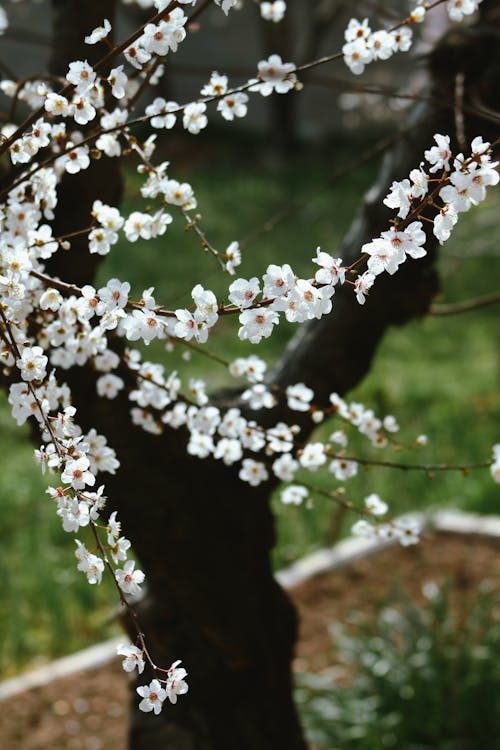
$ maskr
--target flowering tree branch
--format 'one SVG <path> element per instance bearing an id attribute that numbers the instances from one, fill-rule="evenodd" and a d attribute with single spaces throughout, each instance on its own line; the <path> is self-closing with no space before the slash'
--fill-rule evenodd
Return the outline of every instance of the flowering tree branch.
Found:
<path id="1" fill-rule="evenodd" d="M 284 94 L 302 88 L 297 75 L 341 59 L 356 76 L 369 64 L 410 48 L 413 26 L 446 0 L 417 5 L 408 17 L 387 29 L 372 30 L 367 19 L 349 21 L 342 50 L 298 66 L 274 53 L 258 64 L 255 78 L 231 87 L 226 76 L 214 72 L 197 98 L 182 105 L 157 98 L 136 116 L 141 93 L 164 72 L 160 59 L 176 51 L 187 35 L 189 23 L 210 5 L 203 1 L 187 18 L 181 2 L 153 1 L 158 12 L 123 42 L 114 46 L 109 37 L 113 26 L 107 18 L 85 38 L 86 45 L 106 44 L 106 55 L 75 54 L 68 4 L 55 0 L 63 53 L 53 58 L 53 79 L 2 84 L 5 92 L 28 103 L 34 111 L 21 126 L 9 122 L 2 129 L 1 152 L 10 158 L 12 178 L 1 195 L 2 236 L 0 273 L 1 351 L 13 414 L 19 424 L 34 416 L 44 442 L 36 455 L 42 466 L 60 474 L 61 487 L 49 488 L 65 531 L 72 533 L 90 524 L 95 545 L 93 552 L 77 541 L 78 567 L 93 585 L 107 566 L 124 607 L 130 609 L 126 595 L 138 593 L 145 576 L 126 555 L 130 541 L 119 536 L 117 516 L 135 531 L 135 550 L 149 576 L 148 598 L 140 605 L 140 622 L 131 611 L 131 644 L 121 647 L 126 671 L 149 664 L 151 683 L 138 686 L 141 712 L 159 714 L 167 697 L 173 702 L 188 691 L 177 653 L 190 665 L 191 689 L 170 720 L 158 720 L 157 744 L 170 747 L 304 750 L 305 745 L 291 698 L 290 662 L 296 633 L 294 610 L 272 577 L 269 555 L 275 536 L 268 495 L 280 480 L 287 482 L 282 502 L 301 503 L 314 485 L 292 483 L 298 469 L 314 472 L 326 465 L 337 482 L 350 478 L 361 464 L 408 470 L 416 465 L 353 456 L 347 449 L 346 427 L 357 429 L 375 448 L 387 445 L 398 428 L 393 416 L 379 417 L 363 404 L 347 403 L 343 395 L 365 375 L 385 330 L 427 313 L 438 286 L 434 264 L 439 244 L 447 240 L 460 214 L 481 202 L 499 179 L 493 151 L 499 135 L 476 114 L 497 110 L 495 46 L 467 35 L 460 55 L 432 59 L 432 95 L 417 105 L 403 134 L 392 145 L 377 180 L 337 254 L 316 249 L 314 278 L 300 279 L 289 265 L 269 265 L 262 278 L 235 278 L 222 300 L 198 283 L 191 292 L 193 305 L 173 310 L 146 288 L 139 300 L 129 299 L 130 283 L 112 278 L 98 290 L 91 283 L 98 261 L 117 243 L 120 231 L 130 243 L 164 235 L 173 218 L 167 210 L 176 205 L 205 250 L 215 256 L 222 270 L 233 276 L 242 256 L 236 240 L 221 252 L 208 240 L 197 215 L 194 188 L 171 177 L 168 162 L 155 163 L 155 135 L 141 144 L 130 128 L 138 124 L 169 131 L 180 117 L 186 132 L 194 136 L 207 126 L 209 103 L 228 121 L 245 116 L 251 95 Z M 145 361 L 127 342 L 176 342 L 199 349 L 223 317 L 239 315 L 239 339 L 257 345 L 283 318 L 303 325 L 267 378 L 263 361 L 252 355 L 228 364 L 230 374 L 247 379 L 249 387 L 209 394 L 200 378 L 184 383 L 177 372 L 166 373 L 163 364 Z M 117 158 L 134 151 L 140 158 L 141 196 L 157 203 L 157 208 L 122 216 L 117 206 L 122 191 Z M 359 508 L 355 533 L 396 535 L 404 545 L 419 540 L 415 525 L 367 525 L 366 517 L 383 516 L 388 507 L 373 492 Z M 90 493 L 99 472 L 110 473 L 109 517 L 104 527 L 96 521 L 104 502 L 102 489 Z M 317 423 L 335 414 L 342 424 L 327 443 L 308 441 Z M 450 19 L 459 20 L 479 7 L 481 0 L 446 1 Z M 141 714 L 134 714 L 133 750 L 149 745 Z M 492 459 L 479 464 L 500 481 L 500 449 L 494 445 Z M 260 3 L 262 18 L 273 21 L 284 12 L 282 3 Z M 104 8 L 88 3 L 84 8 L 98 24 Z M 453 133 L 458 123 L 458 140 L 475 134 L 462 154 Z M 81 426 L 73 424 L 73 400 L 80 405 Z M 328 494 L 350 509 L 339 488 Z M 445 466 L 421 464 L 420 471 L 443 471 Z M 227 14 L 235 0 L 215 0 Z M 94 425 L 112 439 L 112 449 Z M 264 682 L 275 699 L 261 693 Z"/>

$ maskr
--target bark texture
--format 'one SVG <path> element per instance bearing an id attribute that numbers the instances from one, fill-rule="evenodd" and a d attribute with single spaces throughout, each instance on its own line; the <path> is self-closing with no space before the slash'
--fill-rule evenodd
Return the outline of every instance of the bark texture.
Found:
<path id="1" fill-rule="evenodd" d="M 189 458 L 185 450 L 185 434 L 169 431 L 155 438 L 130 425 L 126 397 L 105 403 L 95 399 L 94 374 L 81 369 L 68 372 L 83 428 L 95 426 L 106 435 L 121 461 L 120 473 L 107 483 L 107 490 L 140 559 L 149 581 L 148 597 L 141 606 L 141 620 L 157 663 L 168 663 L 181 657 L 189 672 L 190 693 L 157 717 L 132 711 L 130 750 L 305 750 L 305 744 L 292 699 L 291 665 L 297 625 L 293 607 L 273 578 L 269 555 L 275 542 L 275 527 L 268 500 L 272 482 L 254 489 L 238 481 L 237 472 L 218 463 Z M 380 277 L 365 307 L 358 306 L 351 291 L 341 290 L 335 297 L 332 315 L 304 326 L 291 341 L 271 377 L 280 387 L 302 380 L 315 389 L 319 402 L 325 402 L 333 389 L 342 394 L 356 385 L 369 369 L 376 347 L 387 329 L 425 314 L 438 288 L 434 238 L 429 236 L 428 255 L 420 261 L 408 261 L 395 278 Z M 491 22 L 445 41 L 431 58 L 432 94 L 444 103 L 440 110 L 434 103 L 421 105 L 411 114 L 412 131 L 391 151 L 338 253 L 348 262 L 358 257 L 360 246 L 388 227 L 389 212 L 381 203 L 392 181 L 401 179 L 419 163 L 435 132 L 454 132 L 453 92 L 456 72 L 465 72 L 466 99 L 498 111 L 500 86 L 498 26 Z M 101 161 L 78 182 L 73 178 L 62 187 L 59 227 L 77 228 L 85 225 L 91 200 L 96 197 L 116 204 L 120 189 L 118 177 L 108 171 L 114 160 Z M 92 22 L 86 18 L 85 32 L 112 15 L 113 2 L 56 2 L 55 68 L 64 69 L 68 59 L 75 59 L 83 7 L 94 14 Z M 89 256 L 76 246 L 53 270 L 66 280 L 87 282 L 95 269 L 87 265 Z M 485 121 L 475 121 L 466 115 L 467 135 L 496 136 Z M 264 418 L 271 424 L 288 416 L 282 402 Z M 233 403 L 237 396 L 218 394 L 220 405 Z M 312 427 L 304 420 L 303 437 Z"/>

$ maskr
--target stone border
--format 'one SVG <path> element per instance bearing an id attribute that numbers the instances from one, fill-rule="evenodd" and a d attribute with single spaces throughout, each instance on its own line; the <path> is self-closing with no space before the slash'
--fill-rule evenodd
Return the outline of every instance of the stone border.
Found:
<path id="1" fill-rule="evenodd" d="M 315 575 L 346 566 L 359 559 L 368 557 L 390 547 L 398 545 L 398 541 L 394 538 L 387 540 L 350 537 L 337 543 L 334 547 L 321 549 L 299 560 L 286 569 L 276 573 L 276 579 L 285 588 L 290 588 Z M 445 510 L 430 514 L 407 514 L 405 518 L 412 518 L 418 521 L 422 529 L 426 529 L 440 533 L 449 533 L 469 535 L 476 535 L 492 539 L 500 539 L 500 516 L 483 516 L 455 510 Z"/>
<path id="2" fill-rule="evenodd" d="M 343 567 L 361 558 L 365 558 L 398 544 L 396 539 L 386 540 L 355 538 L 348 538 L 340 542 L 333 547 L 321 549 L 301 559 L 286 569 L 276 573 L 276 579 L 285 588 L 290 588 L 318 574 Z M 0 683 L 0 701 L 75 673 L 100 667 L 116 657 L 116 646 L 125 639 L 118 637 L 93 646 L 66 657 L 61 658 L 39 668 Z M 431 515 L 412 514 L 412 518 L 417 518 L 423 527 L 437 532 L 479 536 L 500 541 L 500 516 L 482 516 L 454 510 L 443 510 Z"/>
<path id="3" fill-rule="evenodd" d="M 0 701 L 1 701 L 31 689 L 41 687 L 61 678 L 69 676 L 77 672 L 93 669 L 101 666 L 107 663 L 116 656 L 116 648 L 119 643 L 126 640 L 126 636 L 105 641 L 65 657 L 56 660 L 48 664 L 0 683 Z"/>

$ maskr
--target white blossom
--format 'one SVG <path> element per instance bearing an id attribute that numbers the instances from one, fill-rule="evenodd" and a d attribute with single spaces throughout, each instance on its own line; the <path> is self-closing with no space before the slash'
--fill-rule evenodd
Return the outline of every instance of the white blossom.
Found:
<path id="1" fill-rule="evenodd" d="M 153 679 L 149 685 L 141 686 L 136 688 L 137 693 L 142 697 L 142 699 L 139 704 L 139 708 L 141 711 L 148 712 L 153 711 L 156 715 L 161 712 L 164 700 L 167 696 L 166 690 L 161 687 L 160 683 L 157 679 Z"/>
<path id="2" fill-rule="evenodd" d="M 263 82 L 254 86 L 254 90 L 256 90 L 264 96 L 268 96 L 274 92 L 281 94 L 286 93 L 295 87 L 297 83 L 297 78 L 294 72 L 296 66 L 292 63 L 284 63 L 279 55 L 273 54 L 267 60 L 258 62 L 259 79 Z"/>
<path id="3" fill-rule="evenodd" d="M 278 23 L 283 19 L 286 11 L 286 2 L 283 0 L 274 0 L 274 2 L 269 2 L 265 1 L 260 3 L 260 12 L 263 19 Z"/>
<path id="4" fill-rule="evenodd" d="M 21 376 L 25 381 L 30 382 L 36 380 L 44 380 L 46 373 L 46 367 L 48 360 L 47 356 L 43 353 L 43 349 L 37 345 L 33 347 L 24 347 L 21 353 L 21 358 L 16 363 L 21 372 Z"/>
<path id="5" fill-rule="evenodd" d="M 184 109 L 183 114 L 183 125 L 185 129 L 192 134 L 197 134 L 208 125 L 208 121 L 205 114 L 206 110 L 206 104 L 201 102 L 197 103 L 196 102 L 187 105 Z"/>
<path id="6" fill-rule="evenodd" d="M 145 664 L 142 650 L 131 644 L 120 643 L 117 647 L 117 654 L 126 657 L 122 662 L 123 669 L 127 672 L 132 672 L 136 667 L 139 675 L 143 673 Z"/>
<path id="7" fill-rule="evenodd" d="M 124 567 L 115 570 L 115 576 L 121 590 L 126 594 L 134 596 L 138 595 L 140 592 L 140 584 L 142 584 L 145 578 L 144 573 L 140 570 L 134 570 L 135 565 L 135 561 L 130 560 L 125 563 Z"/>
<path id="8" fill-rule="evenodd" d="M 377 494 L 373 493 L 364 499 L 364 503 L 367 510 L 373 515 L 377 516 L 381 515 L 385 515 L 388 509 L 388 505 L 383 501 L 380 498 Z"/>
<path id="9" fill-rule="evenodd" d="M 243 460 L 241 469 L 239 473 L 240 480 L 247 482 L 252 486 L 257 486 L 263 482 L 267 481 L 269 477 L 266 469 L 263 463 L 248 458 Z"/>
<path id="10" fill-rule="evenodd" d="M 84 40 L 86 44 L 93 45 L 107 37 L 111 29 L 111 25 L 108 19 L 104 19 L 103 26 L 97 27 L 92 31 L 90 35 L 86 36 Z"/>
<path id="11" fill-rule="evenodd" d="M 298 485 L 290 485 L 280 492 L 280 496 L 281 502 L 286 505 L 299 505 L 303 503 L 307 498 L 309 493 L 305 487 Z"/>

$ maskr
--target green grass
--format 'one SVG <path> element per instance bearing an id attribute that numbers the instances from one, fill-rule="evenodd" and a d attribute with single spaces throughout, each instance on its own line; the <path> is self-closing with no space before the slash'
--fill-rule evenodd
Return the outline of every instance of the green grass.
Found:
<path id="1" fill-rule="evenodd" d="M 76 567 L 73 535 L 65 534 L 44 491 L 46 484 L 34 464 L 27 429 L 19 430 L 11 421 L 4 395 L 0 397 L 0 504 L 0 563 L 3 585 L 0 613 L 0 671 L 7 675 L 41 658 L 47 659 L 84 646 L 110 634 L 109 616 L 116 600 L 109 587 L 91 588 Z M 400 451 L 396 457 L 410 461 L 468 462 L 488 459 L 492 444 L 500 439 L 498 420 L 500 413 L 500 354 L 498 334 L 498 310 L 494 307 L 455 317 L 431 318 L 387 333 L 369 376 L 350 398 L 360 400 L 381 414 L 393 413 L 403 427 L 399 441 L 408 446 L 420 432 L 429 435 L 429 446 L 416 451 Z M 254 164 L 249 157 L 239 171 L 223 157 L 210 162 L 199 160 L 183 169 L 171 169 L 171 177 L 191 181 L 196 190 L 203 229 L 215 247 L 223 249 L 234 239 L 242 239 L 277 210 L 326 179 L 332 167 L 326 160 L 299 157 L 287 166 Z M 113 276 L 132 280 L 134 295 L 155 283 L 157 300 L 173 308 L 187 304 L 192 286 L 198 281 L 221 294 L 229 279 L 221 275 L 213 258 L 204 253 L 193 231 L 186 232 L 184 219 L 173 212 L 175 220 L 165 236 L 149 243 L 119 244 L 107 258 L 100 271 L 100 283 Z M 269 262 L 290 262 L 297 272 L 309 275 L 316 245 L 333 252 L 375 170 L 371 165 L 348 176 L 320 194 L 245 252 L 240 276 L 260 275 Z M 371 468 L 348 482 L 348 499 L 358 503 L 370 492 L 379 492 L 395 513 L 438 505 L 449 505 L 486 513 L 499 512 L 500 493 L 487 472 L 475 472 L 464 478 L 459 472 L 432 477 Z M 444 301 L 457 300 L 494 290 L 500 277 L 500 254 L 496 253 L 492 233 L 497 211 L 493 201 L 463 218 L 449 247 L 443 250 Z M 279 567 L 331 539 L 337 511 L 328 501 L 317 497 L 314 509 L 282 507 L 277 497 L 272 501 L 278 517 L 279 543 L 274 560 Z M 254 352 L 273 361 L 289 335 L 292 326 L 280 326 L 273 337 L 257 349 L 236 339 L 236 320 L 212 337 L 209 349 L 227 358 Z M 149 358 L 163 361 L 167 370 L 178 368 L 186 376 L 203 374 L 212 388 L 229 382 L 225 368 L 194 354 L 189 364 L 182 360 L 182 346 L 171 354 L 154 344 L 146 350 Z M 147 203 L 136 199 L 138 177 L 128 174 L 124 213 Z M 331 476 L 310 475 L 316 484 L 331 488 Z M 395 458 L 391 450 L 369 450 L 369 456 Z M 342 518 L 343 534 L 354 518 Z M 353 440 L 353 448 L 365 449 L 364 445 Z M 322 434 L 329 434 L 330 426 L 322 428 Z M 331 160 L 336 168 L 340 157 Z"/>

